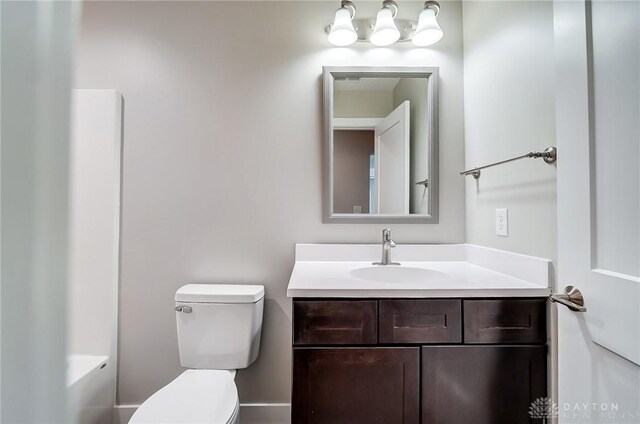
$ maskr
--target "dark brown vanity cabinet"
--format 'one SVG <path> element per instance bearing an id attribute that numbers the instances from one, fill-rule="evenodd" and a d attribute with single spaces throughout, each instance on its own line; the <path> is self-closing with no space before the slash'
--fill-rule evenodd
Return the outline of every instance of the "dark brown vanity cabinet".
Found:
<path id="1" fill-rule="evenodd" d="M 436 423 L 459 424 L 529 423 L 529 405 L 535 399 L 546 396 L 546 299 L 509 299 L 294 299 L 292 423 L 354 424 L 363 423 Z"/>

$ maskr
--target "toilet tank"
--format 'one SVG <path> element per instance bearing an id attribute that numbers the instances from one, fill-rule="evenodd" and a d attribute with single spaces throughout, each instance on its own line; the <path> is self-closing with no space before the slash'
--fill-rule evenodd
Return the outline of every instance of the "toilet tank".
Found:
<path id="1" fill-rule="evenodd" d="M 178 342 L 181 365 L 188 368 L 203 369 L 239 369 L 248 367 L 258 356 L 260 344 L 263 313 L 264 287 L 260 285 L 194 284 L 188 284 L 177 290 L 175 297 Z"/>

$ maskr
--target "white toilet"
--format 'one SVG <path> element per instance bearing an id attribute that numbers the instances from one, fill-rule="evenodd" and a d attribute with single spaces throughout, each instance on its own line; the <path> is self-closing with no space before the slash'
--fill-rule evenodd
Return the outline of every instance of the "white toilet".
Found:
<path id="1" fill-rule="evenodd" d="M 189 369 L 151 396 L 137 410 L 128 423 L 210 423 L 217 424 L 238 423 L 239 400 L 234 378 L 236 369 L 245 368 L 255 361 L 259 351 L 263 314 L 264 286 L 258 285 L 189 284 L 180 288 L 175 296 L 178 341 L 181 365 Z"/>

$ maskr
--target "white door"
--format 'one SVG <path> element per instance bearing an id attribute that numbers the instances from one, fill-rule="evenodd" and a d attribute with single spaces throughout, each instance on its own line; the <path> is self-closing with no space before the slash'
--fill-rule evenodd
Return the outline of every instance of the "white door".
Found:
<path id="1" fill-rule="evenodd" d="M 558 304 L 558 395 L 559 423 L 599 423 L 640 422 L 640 88 L 640 1 L 554 1 L 554 15 L 557 81 L 556 114 L 558 158 L 558 267 L 557 289 L 561 290 L 566 285 L 575 285 L 584 295 L 586 312 L 574 312 Z"/>
<path id="2" fill-rule="evenodd" d="M 409 214 L 409 165 L 410 143 L 410 101 L 405 101 L 379 123 L 375 127 L 374 132 L 375 142 L 374 146 L 376 162 L 375 171 L 377 214 Z"/>

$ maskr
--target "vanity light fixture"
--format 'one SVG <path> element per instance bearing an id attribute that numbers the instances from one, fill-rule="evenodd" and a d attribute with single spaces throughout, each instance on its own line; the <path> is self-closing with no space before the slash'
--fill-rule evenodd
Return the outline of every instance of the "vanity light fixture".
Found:
<path id="1" fill-rule="evenodd" d="M 434 0 L 426 1 L 417 21 L 408 19 L 395 19 L 398 12 L 398 4 L 393 0 L 384 0 L 381 8 L 374 19 L 354 19 L 356 8 L 352 0 L 342 0 L 340 8 L 336 11 L 333 24 L 325 27 L 329 42 L 336 46 L 349 46 L 357 41 L 362 42 L 370 41 L 374 46 L 389 46 L 398 41 L 403 42 L 411 40 L 415 46 L 421 47 L 433 45 L 443 37 L 443 32 L 436 19 L 440 10 L 440 4 Z"/>
<path id="2" fill-rule="evenodd" d="M 377 14 L 375 26 L 370 38 L 371 43 L 377 46 L 387 46 L 392 44 L 399 40 L 400 36 L 400 32 L 396 26 L 394 19 L 396 16 L 398 11 L 398 7 L 396 2 L 392 0 L 383 0 L 383 7 L 379 10 Z"/>
<path id="3" fill-rule="evenodd" d="M 420 13 L 417 28 L 412 38 L 413 44 L 420 47 L 433 45 L 443 37 L 443 32 L 437 21 L 436 17 L 439 14 L 440 6 L 437 1 L 430 0 L 425 2 L 423 11 Z"/>
<path id="4" fill-rule="evenodd" d="M 352 21 L 355 15 L 356 8 L 354 3 L 348 0 L 343 0 L 341 3 L 341 7 L 336 11 L 333 25 L 331 27 L 328 37 L 330 43 L 336 46 L 347 46 L 353 44 L 358 38 L 357 33 L 353 26 Z"/>

